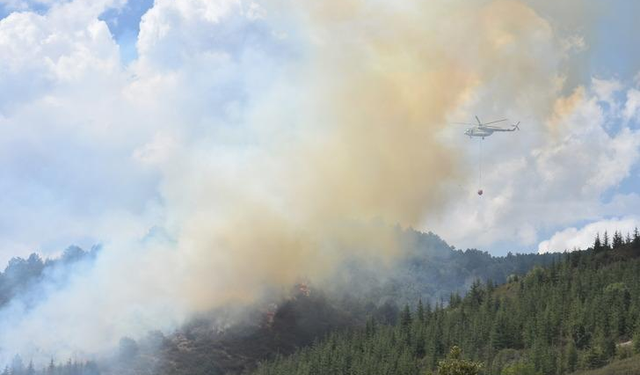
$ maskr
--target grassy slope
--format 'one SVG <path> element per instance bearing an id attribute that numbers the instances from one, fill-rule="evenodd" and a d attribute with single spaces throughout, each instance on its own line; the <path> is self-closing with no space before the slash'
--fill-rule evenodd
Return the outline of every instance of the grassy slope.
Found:
<path id="1" fill-rule="evenodd" d="M 584 370 L 573 373 L 572 375 L 636 375 L 640 374 L 640 355 L 636 355 L 636 356 L 622 360 L 617 360 L 606 366 L 598 369 L 590 370 Z"/>

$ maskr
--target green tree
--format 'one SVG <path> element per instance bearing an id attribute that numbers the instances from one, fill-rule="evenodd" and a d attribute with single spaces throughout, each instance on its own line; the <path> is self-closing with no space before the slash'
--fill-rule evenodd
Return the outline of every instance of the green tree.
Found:
<path id="1" fill-rule="evenodd" d="M 410 309 L 407 303 L 404 308 L 401 314 L 400 318 L 400 322 L 401 326 L 405 329 L 409 328 L 412 322 L 412 318 Z"/>
<path id="2" fill-rule="evenodd" d="M 492 347 L 497 350 L 512 347 L 512 334 L 510 331 L 510 326 L 508 320 L 506 309 L 503 306 L 498 312 L 495 318 L 491 333 L 490 339 Z"/>
<path id="3" fill-rule="evenodd" d="M 624 243 L 624 240 L 621 232 L 617 231 L 615 231 L 613 236 L 612 239 L 612 247 L 613 249 L 617 249 L 621 247 Z"/>
<path id="4" fill-rule="evenodd" d="M 602 250 L 602 245 L 599 233 L 597 233 L 594 242 L 593 248 L 595 252 L 598 252 Z"/>
<path id="5" fill-rule="evenodd" d="M 453 346 L 451 349 L 449 354 L 446 359 L 438 363 L 438 375 L 478 375 L 482 367 L 481 363 L 465 360 L 461 358 L 461 349 L 457 346 Z"/>
<path id="6" fill-rule="evenodd" d="M 419 322 L 423 323 L 424 322 L 425 314 L 424 305 L 423 307 L 422 299 L 419 299 L 416 314 L 416 318 Z"/>
<path id="7" fill-rule="evenodd" d="M 577 369 L 578 359 L 578 353 L 576 349 L 576 347 L 573 341 L 574 340 L 569 340 L 569 342 L 566 348 L 566 352 L 565 357 L 567 362 L 566 364 L 566 368 L 568 372 L 573 372 Z"/>
<path id="8" fill-rule="evenodd" d="M 592 346 L 586 351 L 584 359 L 584 366 L 589 369 L 593 369 L 598 368 L 603 366 L 606 362 L 603 350 L 598 346 Z"/>

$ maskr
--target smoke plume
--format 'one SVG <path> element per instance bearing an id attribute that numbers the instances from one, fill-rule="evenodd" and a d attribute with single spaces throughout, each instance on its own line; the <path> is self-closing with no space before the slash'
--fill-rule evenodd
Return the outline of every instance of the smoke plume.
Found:
<path id="1" fill-rule="evenodd" d="M 16 352 L 46 360 L 99 353 L 113 346 L 124 335 L 136 337 L 152 329 L 170 330 L 196 313 L 231 304 L 249 304 L 302 279 L 322 285 L 343 262 L 354 257 L 378 264 L 382 271 L 400 251 L 393 225 L 419 226 L 427 215 L 437 213 L 455 193 L 450 187 L 467 179 L 467 166 L 462 165 L 464 151 L 443 141 L 442 134 L 450 117 L 469 114 L 468 109 L 491 95 L 492 111 L 516 107 L 548 115 L 553 109 L 555 96 L 562 90 L 568 40 L 558 36 L 547 20 L 523 1 L 384 1 L 336 0 L 316 2 L 265 1 L 261 3 L 158 0 L 142 19 L 137 59 L 128 66 L 117 66 L 113 81 L 92 80 L 93 87 L 109 86 L 101 105 L 112 108 L 110 137 L 121 139 L 135 167 L 157 173 L 157 200 L 143 209 L 130 235 L 105 238 L 104 249 L 95 261 L 74 274 L 63 287 L 45 288 L 39 305 L 27 309 L 18 299 L 1 313 L 0 346 L 6 359 Z M 53 93 L 67 99 L 75 97 L 74 82 L 70 77 L 64 90 Z M 60 5 L 38 19 L 38 23 L 70 10 Z M 102 129 L 86 139 L 99 142 L 105 135 Z M 105 29 L 94 18 L 92 30 Z M 64 106 L 74 101 L 58 100 Z"/>

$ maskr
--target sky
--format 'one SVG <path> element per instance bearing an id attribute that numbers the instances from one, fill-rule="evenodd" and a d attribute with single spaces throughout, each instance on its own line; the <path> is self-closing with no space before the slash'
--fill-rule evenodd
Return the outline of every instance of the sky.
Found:
<path id="1" fill-rule="evenodd" d="M 1 171 L 0 262 L 35 251 L 53 255 L 72 243 L 86 247 L 122 236 L 143 236 L 150 228 L 166 226 L 165 183 L 166 149 L 189 146 L 202 128 L 219 126 L 221 132 L 241 110 L 249 86 L 244 80 L 262 75 L 279 74 L 275 65 L 293 62 L 305 53 L 305 37 L 295 37 L 300 28 L 282 10 L 269 15 L 258 3 L 237 2 L 241 20 L 225 13 L 225 23 L 215 15 L 198 20 L 193 11 L 215 11 L 235 2 L 217 1 L 211 10 L 197 1 L 182 1 L 172 10 L 164 2 L 105 0 L 91 2 L 47 0 L 38 1 L 4 0 L 0 2 L 0 44 L 2 48 L 0 110 Z M 632 16 L 640 10 L 636 1 L 615 0 L 597 9 L 584 9 L 575 15 L 546 1 L 527 2 L 550 35 L 526 41 L 551 82 L 544 87 L 518 87 L 518 79 L 494 77 L 469 89 L 466 101 L 447 113 L 447 121 L 470 121 L 476 114 L 487 120 L 505 117 L 522 122 L 522 131 L 515 134 L 499 134 L 485 140 L 481 156 L 478 141 L 462 137 L 463 129 L 442 129 L 442 139 L 464 158 L 459 167 L 465 176 L 452 183 L 447 203 L 434 211 L 427 207 L 417 229 L 434 231 L 458 248 L 476 247 L 500 256 L 507 252 L 554 251 L 587 246 L 594 231 L 615 230 L 615 222 L 638 223 L 638 117 L 640 73 L 639 38 Z M 222 51 L 236 59 L 250 44 L 266 56 L 263 69 L 237 65 L 210 69 L 207 81 L 200 81 L 194 76 L 207 69 L 208 62 L 191 57 Z M 495 58 L 472 48 L 464 58 L 492 64 Z M 267 78 L 257 77 L 255 87 L 273 84 Z M 167 89 L 177 79 L 182 92 Z M 208 25 L 203 33 L 195 29 L 199 21 Z M 482 198 L 474 195 L 478 188 L 485 189 Z M 167 118 L 181 123 L 180 127 L 168 124 Z M 479 181 L 478 165 L 482 164 L 483 178 Z M 546 89 L 548 98 L 535 98 Z M 510 58 L 507 50 L 500 58 Z"/>
<path id="2" fill-rule="evenodd" d="M 0 311 L 0 347 L 60 358 L 83 349 L 94 353 L 114 345 L 124 335 L 135 337 L 153 329 L 171 329 L 192 314 L 228 304 L 256 301 L 268 287 L 289 285 L 301 279 L 324 282 L 350 256 L 384 267 L 399 251 L 394 225 L 435 232 L 457 248 L 478 248 L 492 253 L 565 251 L 588 246 L 598 232 L 629 231 L 640 225 L 640 56 L 637 47 L 640 37 L 633 15 L 640 13 L 640 3 L 630 0 L 586 3 L 580 0 L 436 0 L 432 1 L 328 0 L 321 2 L 211 0 L 0 0 L 0 264 L 35 251 L 53 257 L 70 245 L 104 245 L 97 260 L 60 286 L 45 289 L 36 307 L 16 301 Z M 471 140 L 455 122 L 471 122 L 476 115 L 486 121 L 507 117 L 510 124 L 520 121 L 520 131 Z"/>

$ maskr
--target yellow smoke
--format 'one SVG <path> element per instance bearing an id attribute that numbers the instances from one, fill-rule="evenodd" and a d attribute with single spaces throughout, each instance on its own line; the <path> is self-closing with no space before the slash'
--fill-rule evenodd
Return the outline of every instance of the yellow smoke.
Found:
<path id="1" fill-rule="evenodd" d="M 267 3 L 268 12 L 291 12 L 304 20 L 299 29 L 308 43 L 304 60 L 289 69 L 286 95 L 274 93 L 271 100 L 267 97 L 254 119 L 267 118 L 270 125 L 253 124 L 249 127 L 259 135 L 256 147 L 222 175 L 215 166 L 198 170 L 198 188 L 189 199 L 199 203 L 186 213 L 186 219 L 179 227 L 180 262 L 186 273 L 182 290 L 187 303 L 197 309 L 207 309 L 230 301 L 251 302 L 267 287 L 287 286 L 303 278 L 319 282 L 329 279 L 333 270 L 350 256 L 379 262 L 382 270 L 399 250 L 393 225 L 418 226 L 428 212 L 440 209 L 451 196 L 446 187 L 451 181 L 464 179 L 460 169 L 461 151 L 444 145 L 437 136 L 447 124 L 447 117 L 469 99 L 475 89 L 489 83 L 497 85 L 495 97 L 507 101 L 517 92 L 529 92 L 530 106 L 549 112 L 553 94 L 544 90 L 558 86 L 557 66 L 561 58 L 554 51 L 558 44 L 548 23 L 531 8 L 519 1 L 429 2 L 392 2 L 331 0 L 319 2 Z M 552 59 L 551 63 L 541 62 L 540 55 Z"/>

